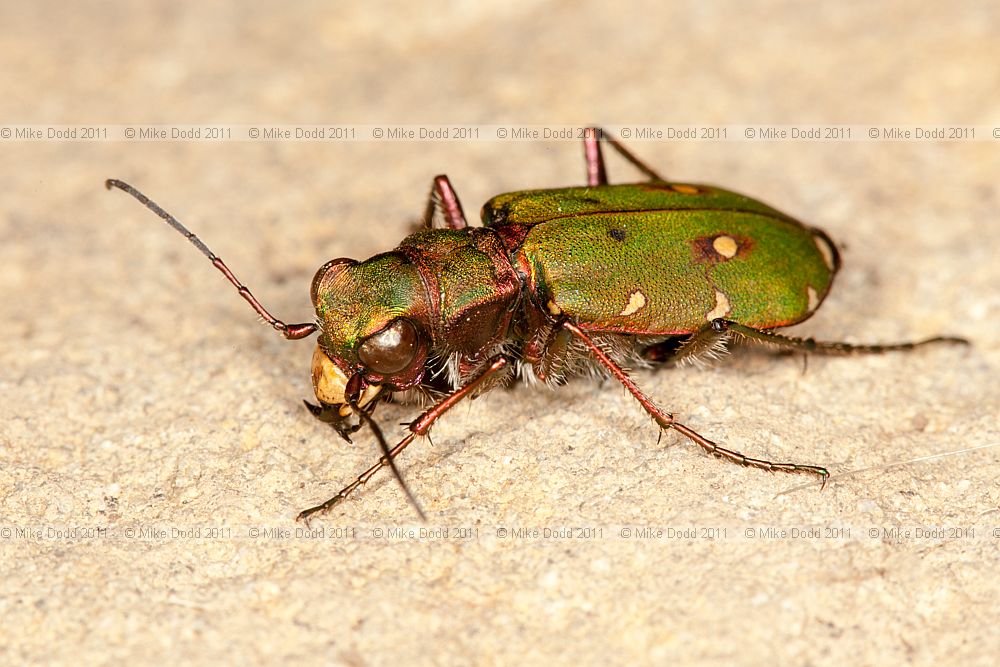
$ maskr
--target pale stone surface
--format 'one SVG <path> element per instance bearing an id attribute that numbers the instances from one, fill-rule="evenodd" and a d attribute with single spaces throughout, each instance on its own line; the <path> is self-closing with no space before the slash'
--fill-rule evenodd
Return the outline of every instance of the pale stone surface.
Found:
<path id="1" fill-rule="evenodd" d="M 566 142 L 314 143 L 1 143 L 0 243 L 0 525 L 0 645 L 4 662 L 236 664 L 274 660 L 344 664 L 642 663 L 753 664 L 991 664 L 997 654 L 997 545 L 1000 447 L 914 463 L 910 460 L 998 442 L 1000 249 L 997 142 L 638 142 L 633 149 L 672 177 L 749 192 L 828 231 L 843 247 L 845 267 L 820 313 L 795 333 L 859 341 L 917 338 L 943 332 L 968 334 L 975 347 L 852 359 L 797 359 L 744 351 L 715 366 L 638 373 L 638 382 L 689 425 L 750 455 L 828 465 L 838 475 L 821 494 L 814 486 L 776 496 L 806 481 L 717 463 L 671 433 L 658 445 L 653 427 L 622 389 L 581 379 L 555 392 L 518 387 L 458 409 L 400 462 L 431 520 L 421 527 L 387 475 L 314 526 L 345 537 L 319 540 L 250 536 L 250 529 L 296 531 L 295 512 L 332 494 L 377 456 L 370 436 L 349 447 L 303 411 L 312 342 L 285 343 L 262 326 L 201 256 L 128 197 L 101 187 L 107 176 L 132 181 L 196 230 L 280 317 L 308 319 L 308 284 L 316 267 L 331 257 L 369 255 L 392 247 L 420 211 L 433 174 L 449 173 L 471 216 L 490 195 L 513 189 L 574 184 L 584 177 L 579 144 Z M 70 11 L 58 3 L 22 3 L 4 8 L 6 70 L 0 115 L 4 123 L 699 123 L 989 124 L 1000 118 L 995 6 L 952 3 L 946 15 L 889 2 L 879 11 L 845 11 L 840 4 L 767 3 L 748 15 L 696 1 L 665 9 L 652 2 L 624 14 L 598 2 L 422 9 L 401 2 L 383 9 L 248 9 L 207 2 L 195 10 L 116 3 Z M 638 539 L 647 526 L 726 530 L 724 539 Z M 893 526 L 975 528 L 975 534 L 939 539 L 883 536 Z M 593 539 L 511 537 L 515 529 L 603 530 Z M 449 528 L 450 539 L 377 539 L 376 530 Z M 107 530 L 94 539 L 18 539 L 27 530 Z M 767 529 L 844 531 L 831 538 L 760 537 Z M 411 418 L 412 411 L 392 406 L 379 411 L 386 426 Z M 612 179 L 634 179 L 633 171 L 612 157 Z M 137 538 L 140 529 L 168 531 L 163 538 Z"/>

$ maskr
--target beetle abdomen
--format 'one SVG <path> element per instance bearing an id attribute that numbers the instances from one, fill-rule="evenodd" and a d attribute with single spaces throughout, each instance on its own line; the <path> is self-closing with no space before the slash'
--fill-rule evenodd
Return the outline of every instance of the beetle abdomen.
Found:
<path id="1" fill-rule="evenodd" d="M 790 325 L 808 318 L 825 298 L 837 268 L 836 252 L 826 235 L 787 218 L 747 211 L 690 209 L 595 213 L 551 219 L 529 229 L 518 255 L 518 263 L 528 270 L 531 289 L 552 314 L 565 314 L 587 330 L 645 334 L 682 334 L 695 332 L 717 317 L 764 329 Z"/>

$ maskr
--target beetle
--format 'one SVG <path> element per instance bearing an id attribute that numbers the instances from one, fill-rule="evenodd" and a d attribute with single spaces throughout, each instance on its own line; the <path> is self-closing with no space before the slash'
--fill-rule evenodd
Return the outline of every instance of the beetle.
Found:
<path id="1" fill-rule="evenodd" d="M 814 475 L 825 484 L 829 474 L 825 467 L 752 458 L 716 443 L 679 422 L 639 388 L 625 367 L 717 355 L 734 338 L 811 353 L 846 354 L 910 350 L 931 343 L 968 344 L 965 339 L 943 335 L 915 342 L 863 345 L 795 338 L 774 331 L 809 319 L 824 300 L 842 263 L 836 246 L 827 234 L 757 200 L 716 186 L 670 182 L 602 129 L 591 127 L 582 132 L 586 167 L 586 186 L 512 192 L 493 197 L 482 207 L 480 228 L 468 225 L 459 198 L 446 175 L 435 176 L 420 229 L 405 237 L 397 248 L 362 261 L 339 257 L 326 263 L 316 273 L 309 289 L 317 320 L 289 325 L 271 315 L 217 255 L 175 218 L 127 183 L 110 178 L 105 185 L 129 193 L 188 239 L 213 263 L 264 321 L 290 341 L 319 333 L 312 360 L 312 383 L 318 404 L 305 403 L 311 414 L 330 424 L 346 440 L 363 425 L 371 428 L 383 453 L 379 460 L 329 500 L 300 512 L 297 519 L 306 520 L 337 505 L 384 467 L 389 467 L 421 518 L 425 515 L 395 466 L 395 458 L 419 436 L 426 436 L 437 419 L 464 398 L 473 398 L 515 377 L 558 385 L 570 375 L 589 370 L 618 380 L 662 430 L 674 429 L 716 457 L 763 470 Z M 372 414 L 376 406 L 396 395 L 415 395 L 431 403 L 407 428 L 406 436 L 390 448 Z M 606 143 L 647 178 L 631 184 L 609 184 L 602 149 Z"/>

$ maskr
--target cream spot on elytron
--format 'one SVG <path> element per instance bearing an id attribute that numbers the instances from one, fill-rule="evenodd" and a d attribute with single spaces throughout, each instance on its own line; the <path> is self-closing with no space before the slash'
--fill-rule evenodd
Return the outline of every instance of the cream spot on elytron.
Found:
<path id="1" fill-rule="evenodd" d="M 716 290 L 715 294 L 716 298 L 716 304 L 714 308 L 706 314 L 706 319 L 709 321 L 724 317 L 731 311 L 731 305 L 729 299 L 723 292 Z"/>
<path id="2" fill-rule="evenodd" d="M 646 304 L 647 300 L 644 294 L 641 290 L 635 290 L 630 294 L 628 303 L 619 315 L 622 316 L 629 316 L 641 310 Z"/>
<path id="3" fill-rule="evenodd" d="M 688 195 L 698 194 L 699 191 L 697 187 L 691 185 L 683 184 L 672 184 L 671 188 L 675 191 L 682 194 L 690 194 Z"/>
<path id="4" fill-rule="evenodd" d="M 811 286 L 807 286 L 808 304 L 808 311 L 814 311 L 819 305 L 819 299 L 816 290 Z"/>
<path id="5" fill-rule="evenodd" d="M 834 262 L 834 252 L 827 241 L 819 235 L 814 235 L 814 241 L 821 254 L 828 269 L 832 271 L 835 267 Z"/>
<path id="6" fill-rule="evenodd" d="M 738 249 L 738 245 L 733 237 L 726 235 L 722 235 L 715 238 L 712 244 L 713 248 L 718 254 L 727 259 L 734 257 L 737 253 Z"/>
<path id="7" fill-rule="evenodd" d="M 554 301 L 550 300 L 547 303 L 547 308 L 550 314 L 554 316 L 558 316 L 558 315 L 562 314 L 562 311 Z"/>

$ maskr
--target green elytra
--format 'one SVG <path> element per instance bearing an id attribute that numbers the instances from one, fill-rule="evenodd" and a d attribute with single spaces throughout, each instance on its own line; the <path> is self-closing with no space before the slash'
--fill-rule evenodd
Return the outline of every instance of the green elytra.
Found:
<path id="1" fill-rule="evenodd" d="M 909 350 L 933 342 L 968 344 L 963 338 L 945 337 L 883 345 L 858 345 L 793 338 L 772 331 L 808 318 L 824 300 L 840 264 L 835 246 L 823 232 L 805 225 L 759 201 L 713 186 L 670 183 L 598 128 L 588 128 L 584 137 L 588 186 L 507 193 L 493 198 L 482 209 L 483 227 L 471 228 L 447 176 L 436 176 L 424 217 L 425 228 L 406 237 L 396 249 L 361 262 L 343 258 L 326 263 L 317 273 L 310 288 L 318 323 L 287 324 L 272 316 L 214 253 L 172 216 L 126 183 L 110 179 L 106 185 L 127 191 L 190 240 L 221 271 L 266 323 L 290 340 L 320 333 L 311 371 L 318 405 L 306 404 L 312 414 L 331 425 L 346 439 L 362 425 L 371 426 L 384 455 L 331 499 L 298 514 L 303 521 L 342 502 L 383 467 L 390 467 L 419 514 L 424 515 L 396 468 L 394 458 L 456 403 L 482 393 L 515 373 L 558 384 L 566 374 L 594 365 L 619 381 L 663 430 L 672 428 L 717 457 L 757 469 L 817 475 L 824 484 L 830 473 L 823 467 L 752 458 L 719 445 L 679 422 L 642 392 L 621 364 L 629 360 L 656 362 L 714 352 L 732 336 L 801 351 L 842 354 Z M 408 434 L 391 449 L 371 415 L 378 404 L 394 392 L 416 390 L 435 402 L 408 425 Z M 600 146 L 606 142 L 650 179 L 644 183 L 609 185 Z M 445 229 L 434 228 L 437 218 L 443 219 Z"/>
<path id="2" fill-rule="evenodd" d="M 767 329 L 791 325 L 809 317 L 825 298 L 838 267 L 836 251 L 827 236 L 758 201 L 714 186 L 662 183 L 643 183 L 509 193 L 491 199 L 482 210 L 486 226 L 515 224 L 531 226 L 518 254 L 518 262 L 529 268 L 529 283 L 535 292 L 550 295 L 550 310 L 560 311 L 588 330 L 651 335 L 695 333 L 713 319 L 725 317 L 754 328 Z"/>

